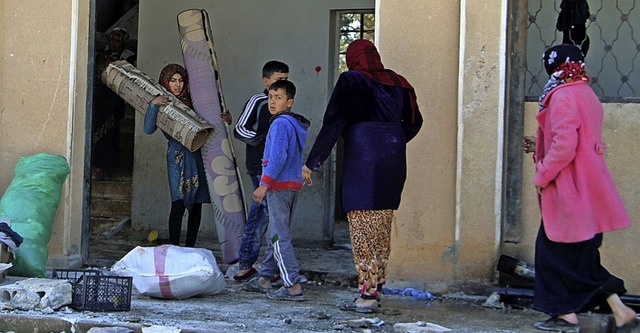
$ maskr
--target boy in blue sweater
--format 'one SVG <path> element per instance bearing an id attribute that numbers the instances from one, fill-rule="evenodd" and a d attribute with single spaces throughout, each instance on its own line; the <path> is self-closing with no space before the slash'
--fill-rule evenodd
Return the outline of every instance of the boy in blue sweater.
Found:
<path id="1" fill-rule="evenodd" d="M 239 118 L 234 130 L 235 137 L 246 144 L 246 167 L 254 190 L 259 187 L 262 170 L 262 160 L 266 137 L 270 123 L 271 116 L 268 105 L 268 88 L 275 80 L 288 80 L 289 67 L 283 62 L 272 60 L 265 63 L 262 69 L 262 80 L 265 90 L 252 96 L 246 103 L 243 111 Z M 249 209 L 238 256 L 238 271 L 233 280 L 241 282 L 247 281 L 258 273 L 253 266 L 259 258 L 262 241 L 268 222 L 267 200 L 261 203 L 252 202 Z"/>
<path id="2" fill-rule="evenodd" d="M 279 300 L 304 301 L 303 291 L 300 282 L 299 269 L 293 248 L 290 230 L 292 213 L 295 205 L 297 195 L 302 187 L 303 182 L 301 172 L 303 164 L 303 155 L 310 121 L 301 115 L 290 112 L 293 103 L 296 90 L 295 85 L 289 81 L 282 80 L 271 83 L 268 93 L 269 112 L 273 115 L 266 140 L 262 163 L 263 169 L 259 187 L 253 192 L 253 199 L 259 203 L 266 198 L 268 206 L 269 218 L 267 237 L 269 241 L 259 272 L 260 276 L 242 284 L 243 289 L 249 291 L 266 292 L 268 298 Z M 276 291 L 271 291 L 271 278 L 279 273 L 285 285 Z"/>

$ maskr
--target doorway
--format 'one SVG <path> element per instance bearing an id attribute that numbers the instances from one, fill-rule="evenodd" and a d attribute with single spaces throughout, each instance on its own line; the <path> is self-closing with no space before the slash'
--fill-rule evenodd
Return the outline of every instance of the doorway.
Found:
<path id="1" fill-rule="evenodd" d="M 122 36 L 126 34 L 112 33 L 120 28 L 124 29 L 129 37 L 121 39 L 124 50 L 116 56 L 135 64 L 136 59 L 138 20 L 138 0 L 91 0 L 90 8 L 89 75 L 89 83 L 87 97 L 87 127 L 85 154 L 86 158 L 85 163 L 85 202 L 82 243 L 84 263 L 100 265 L 108 253 L 120 253 L 121 244 L 115 244 L 110 239 L 118 230 L 130 224 L 135 118 L 134 110 L 112 91 L 100 82 L 99 64 L 106 64 L 105 57 L 116 57 L 112 47 L 114 36 Z"/>
<path id="2" fill-rule="evenodd" d="M 328 90 L 331 94 L 334 85 L 341 73 L 348 70 L 346 62 L 346 50 L 350 42 L 359 39 L 366 39 L 374 42 L 375 36 L 375 13 L 374 9 L 367 9 L 365 10 L 336 11 L 334 15 L 336 30 L 334 46 L 336 45 L 332 62 L 335 66 L 334 74 L 330 81 L 330 85 Z M 327 214 L 332 217 L 327 223 L 325 239 L 330 239 L 329 244 L 343 245 L 343 243 L 349 243 L 348 228 L 348 224 L 346 215 L 342 210 L 342 193 L 341 189 L 343 180 L 343 174 L 342 170 L 344 145 L 342 138 L 339 138 L 334 151 L 335 169 L 335 177 L 333 185 L 333 191 L 327 191 L 328 195 L 335 194 L 333 205 L 334 210 L 333 214 Z"/>

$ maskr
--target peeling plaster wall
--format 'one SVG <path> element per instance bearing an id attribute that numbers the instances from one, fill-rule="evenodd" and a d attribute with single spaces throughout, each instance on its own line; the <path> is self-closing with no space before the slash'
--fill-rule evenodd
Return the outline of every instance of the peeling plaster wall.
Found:
<path id="1" fill-rule="evenodd" d="M 2 18 L 0 22 L 2 32 L 0 60 L 0 66 L 4 79 L 0 81 L 1 127 L 0 138 L 2 142 L 2 168 L 12 170 L 20 156 L 44 152 L 53 153 L 67 156 L 68 106 L 70 27 L 70 7 L 47 1 L 37 1 L 37 6 L 21 6 L 22 1 L 7 0 L 0 4 Z M 2 172 L 3 191 L 10 182 L 13 173 Z"/>
<path id="2" fill-rule="evenodd" d="M 418 103 L 424 118 L 424 124 L 420 132 L 408 145 L 408 176 L 392 233 L 392 249 L 388 270 L 388 277 L 392 283 L 422 287 L 432 291 L 445 288 L 454 276 L 458 253 L 455 237 L 455 180 L 457 120 L 457 92 L 459 28 L 459 3 L 455 1 L 383 1 L 378 3 L 378 45 L 384 65 L 405 76 L 416 89 Z"/>
<path id="3" fill-rule="evenodd" d="M 59 207 L 49 248 L 49 265 L 60 267 L 80 264 L 80 234 L 82 218 L 82 183 L 84 131 L 84 86 L 86 86 L 86 60 L 80 60 L 85 66 L 78 74 L 75 60 L 86 58 L 86 54 L 78 56 L 76 47 L 86 47 L 86 33 L 76 46 L 78 26 L 88 25 L 88 5 L 79 5 L 79 1 L 59 1 L 33 0 L 26 5 L 24 1 L 5 0 L 0 3 L 0 72 L 3 78 L 0 82 L 0 161 L 0 194 L 4 192 L 12 180 L 14 167 L 20 157 L 43 152 L 62 155 L 71 163 L 71 173 L 63 187 L 63 196 Z M 76 84 L 80 85 L 80 92 L 75 91 Z M 77 109 L 76 102 L 81 106 Z"/>
<path id="4" fill-rule="evenodd" d="M 502 135 L 503 89 L 500 84 L 504 76 L 504 1 L 406 1 L 402 2 L 379 0 L 379 44 L 385 65 L 405 74 L 417 89 L 418 98 L 425 120 L 425 126 L 415 140 L 409 143 L 408 153 L 409 173 L 392 238 L 392 253 L 389 264 L 389 279 L 398 284 L 417 285 L 433 291 L 441 291 L 454 284 L 472 280 L 487 281 L 492 278 L 497 251 L 499 247 L 502 177 Z"/>
<path id="5" fill-rule="evenodd" d="M 435 2 L 378 0 L 379 46 L 385 65 L 405 75 L 416 88 L 419 103 L 425 118 L 424 130 L 408 145 L 408 179 L 392 235 L 392 252 L 388 268 L 388 278 L 391 283 L 424 288 L 435 292 L 468 282 L 492 282 L 496 277 L 495 265 L 500 254 L 508 254 L 533 263 L 535 239 L 540 221 L 537 199 L 532 185 L 533 167 L 530 154 L 523 159 L 522 242 L 515 244 L 501 244 L 501 227 L 502 191 L 504 115 L 503 97 L 506 2 L 500 0 Z M 640 157 L 635 140 L 640 129 L 640 119 L 637 104 L 605 104 L 604 140 L 608 147 L 606 159 L 632 220 L 640 222 L 640 206 L 636 205 L 640 197 Z M 605 266 L 625 280 L 627 288 L 634 294 L 640 293 L 640 278 L 636 275 L 640 264 L 635 249 L 640 237 L 640 229 L 635 223 L 631 228 L 606 234 L 602 250 L 602 260 Z M 525 135 L 535 135 L 537 103 L 526 103 Z"/>

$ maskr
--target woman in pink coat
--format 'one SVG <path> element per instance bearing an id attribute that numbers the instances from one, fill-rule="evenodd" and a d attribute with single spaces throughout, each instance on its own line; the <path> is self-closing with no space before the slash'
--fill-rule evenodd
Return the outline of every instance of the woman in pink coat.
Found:
<path id="1" fill-rule="evenodd" d="M 535 154 L 536 170 L 534 182 L 539 194 L 542 221 L 536 241 L 535 260 L 536 270 L 534 308 L 550 315 L 550 319 L 535 324 L 540 330 L 578 332 L 579 328 L 577 313 L 586 311 L 606 301 L 614 312 L 610 325 L 618 327 L 618 332 L 636 328 L 635 311 L 623 304 L 618 295 L 626 292 L 623 281 L 609 273 L 600 263 L 599 248 L 602 242 L 603 232 L 630 227 L 630 221 L 604 159 L 605 146 L 601 137 L 603 111 L 600 101 L 588 84 L 589 78 L 584 71 L 584 58 L 579 48 L 568 43 L 549 48 L 543 55 L 545 69 L 550 77 L 540 98 L 540 104 Z"/>

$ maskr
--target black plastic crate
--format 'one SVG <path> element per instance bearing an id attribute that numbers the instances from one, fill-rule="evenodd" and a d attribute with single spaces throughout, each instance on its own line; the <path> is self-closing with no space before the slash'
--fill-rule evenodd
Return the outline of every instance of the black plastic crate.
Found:
<path id="1" fill-rule="evenodd" d="M 132 277 L 102 275 L 100 271 L 92 270 L 54 270 L 52 274 L 53 278 L 68 280 L 72 285 L 72 302 L 71 307 L 77 310 L 102 311 L 129 311 L 131 306 Z"/>
<path id="2" fill-rule="evenodd" d="M 57 269 L 52 270 L 52 279 L 65 279 L 69 281 L 75 289 L 75 285 L 79 283 L 83 276 L 87 275 L 88 276 L 96 276 L 101 275 L 101 271 L 97 270 L 77 270 Z"/>

